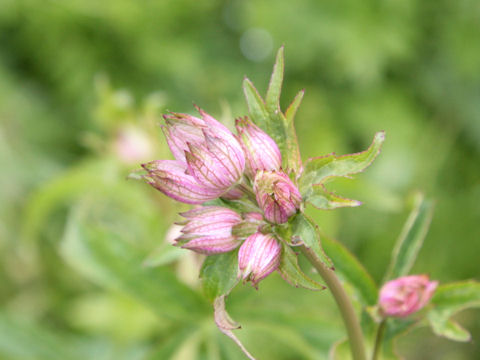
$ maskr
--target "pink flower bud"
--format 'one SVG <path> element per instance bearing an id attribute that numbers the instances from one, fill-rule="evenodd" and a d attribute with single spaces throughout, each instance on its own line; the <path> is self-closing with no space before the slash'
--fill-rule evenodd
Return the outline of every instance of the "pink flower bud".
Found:
<path id="1" fill-rule="evenodd" d="M 176 239 L 177 244 L 184 248 L 192 250 L 196 252 L 208 255 L 228 252 L 239 246 L 241 241 L 236 236 L 232 235 L 232 227 L 241 222 L 242 218 L 239 214 L 230 209 L 216 206 L 203 206 L 180 214 L 188 220 L 181 223 L 185 227 L 181 230 L 182 235 Z"/>
<path id="2" fill-rule="evenodd" d="M 254 286 L 255 286 L 265 277 L 278 268 L 280 260 L 281 250 L 281 246 L 272 234 L 264 234 L 257 232 L 246 239 L 239 249 L 238 259 L 239 265 L 239 277 L 245 280 L 250 280 Z"/>
<path id="3" fill-rule="evenodd" d="M 300 207 L 302 200 L 300 192 L 285 173 L 278 171 L 258 171 L 255 177 L 254 184 L 254 190 L 258 204 L 263 211 L 265 218 L 269 221 L 273 223 L 279 224 L 287 222 L 290 217 L 295 214 Z"/>
<path id="4" fill-rule="evenodd" d="M 187 166 L 183 162 L 172 160 L 158 160 L 142 165 L 148 173 L 145 178 L 149 184 L 166 195 L 178 201 L 190 204 L 200 204 L 206 201 L 214 199 L 221 195 L 221 190 L 209 188 L 198 183 L 196 179 L 187 173 Z"/>
<path id="5" fill-rule="evenodd" d="M 199 109 L 202 119 L 186 114 L 174 113 L 164 116 L 166 123 L 163 130 L 170 148 L 177 162 L 162 163 L 162 173 L 159 177 L 159 170 L 154 174 L 149 173 L 149 177 L 155 180 L 148 182 L 169 196 L 179 201 L 196 204 L 216 198 L 226 193 L 230 196 L 239 196 L 238 192 L 233 195 L 232 190 L 241 178 L 245 167 L 245 158 L 242 147 L 236 138 L 228 129 L 202 110 Z M 190 190 L 186 189 L 186 196 L 182 195 L 186 187 L 193 186 Z M 163 169 L 164 163 L 169 169 Z M 175 166 L 175 170 L 170 169 Z"/>
<path id="6" fill-rule="evenodd" d="M 114 149 L 115 153 L 122 162 L 129 164 L 147 159 L 153 154 L 153 150 L 151 142 L 146 133 L 139 128 L 134 126 L 126 126 L 120 130 L 114 143 Z"/>
<path id="7" fill-rule="evenodd" d="M 429 281 L 429 277 L 426 275 L 412 275 L 398 278 L 388 282 L 381 287 L 379 302 L 380 310 L 385 316 L 398 317 L 405 317 L 419 310 L 425 306 L 431 298 L 438 284 L 438 281 Z"/>
<path id="8" fill-rule="evenodd" d="M 273 139 L 246 117 L 245 118 L 236 119 L 236 128 L 243 148 L 246 156 L 246 174 L 253 179 L 258 170 L 279 170 L 282 163 L 281 153 L 277 145 Z"/>

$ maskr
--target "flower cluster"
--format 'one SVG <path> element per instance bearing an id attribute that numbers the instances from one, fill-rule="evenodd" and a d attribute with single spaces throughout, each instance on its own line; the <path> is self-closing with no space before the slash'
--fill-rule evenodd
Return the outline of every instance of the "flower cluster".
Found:
<path id="1" fill-rule="evenodd" d="M 201 119 L 187 114 L 174 113 L 164 116 L 165 122 L 162 128 L 168 144 L 175 160 L 158 160 L 142 165 L 147 172 L 144 177 L 149 184 L 171 198 L 184 203 L 197 205 L 220 198 L 231 200 L 247 197 L 258 211 L 241 213 L 222 206 L 200 206 L 182 214 L 186 220 L 180 223 L 183 227 L 182 234 L 176 241 L 179 246 L 207 255 L 229 252 L 239 247 L 238 260 L 238 277 L 251 282 L 255 285 L 261 280 L 278 268 L 281 254 L 281 243 L 269 230 L 272 225 L 285 223 L 300 210 L 302 198 L 296 186 L 282 168 L 282 158 L 278 146 L 271 137 L 246 117 L 236 120 L 237 135 L 232 134 L 227 128 L 201 109 L 199 109 Z"/>

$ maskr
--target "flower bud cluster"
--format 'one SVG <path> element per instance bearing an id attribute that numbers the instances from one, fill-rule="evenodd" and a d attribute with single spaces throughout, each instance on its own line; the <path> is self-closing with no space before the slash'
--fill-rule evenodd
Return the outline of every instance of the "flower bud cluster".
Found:
<path id="1" fill-rule="evenodd" d="M 232 251 L 238 248 L 238 276 L 245 281 L 251 281 L 253 286 L 279 267 L 282 246 L 279 240 L 271 232 L 272 226 L 285 223 L 299 211 L 302 201 L 299 190 L 282 168 L 282 157 L 278 146 L 271 137 L 246 117 L 236 120 L 237 135 L 232 134 L 227 128 L 201 109 L 198 109 L 202 118 L 180 113 L 173 113 L 164 116 L 165 122 L 162 129 L 175 160 L 157 160 L 142 165 L 147 172 L 144 177 L 148 183 L 166 195 L 180 202 L 198 205 L 220 197 L 229 200 L 239 199 L 247 195 L 252 204 L 259 211 L 240 213 L 222 206 L 200 206 L 181 214 L 186 219 L 179 224 L 183 226 L 181 235 L 175 240 L 176 245 L 202 254 L 211 255 Z"/>

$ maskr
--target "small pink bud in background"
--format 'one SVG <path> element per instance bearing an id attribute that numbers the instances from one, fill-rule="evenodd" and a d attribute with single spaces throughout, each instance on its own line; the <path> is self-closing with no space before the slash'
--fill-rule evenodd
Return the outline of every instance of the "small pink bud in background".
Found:
<path id="1" fill-rule="evenodd" d="M 280 171 L 258 171 L 255 177 L 254 184 L 254 190 L 258 204 L 263 211 L 265 218 L 269 221 L 273 223 L 279 224 L 287 222 L 290 217 L 295 214 L 300 207 L 302 200 L 300 192 L 287 175 Z"/>
<path id="2" fill-rule="evenodd" d="M 149 184 L 166 195 L 178 201 L 190 204 L 200 204 L 206 201 L 216 199 L 221 195 L 221 190 L 210 188 L 198 183 L 196 179 L 187 173 L 187 165 L 181 162 L 174 160 L 158 160 L 142 165 L 145 170 L 149 173 L 144 177 Z"/>
<path id="3" fill-rule="evenodd" d="M 386 316 L 397 317 L 405 317 L 423 308 L 430 300 L 438 284 L 438 281 L 429 281 L 428 275 L 413 275 L 398 278 L 388 282 L 381 288 L 379 300 L 379 305 L 381 313 Z"/>
<path id="4" fill-rule="evenodd" d="M 185 227 L 181 230 L 182 235 L 175 240 L 182 248 L 186 248 L 196 252 L 208 255 L 228 252 L 239 246 L 241 241 L 237 237 L 232 234 L 232 227 L 242 222 L 242 217 L 234 211 L 226 208 L 215 206 L 202 206 L 180 214 L 187 219 L 181 223 Z"/>
<path id="5" fill-rule="evenodd" d="M 246 156 L 246 174 L 253 180 L 258 170 L 279 170 L 282 163 L 282 159 L 280 151 L 277 145 L 273 139 L 250 120 L 247 117 L 236 120 L 236 129 Z"/>
<path id="6" fill-rule="evenodd" d="M 246 239 L 239 249 L 238 262 L 239 260 L 239 277 L 245 280 L 250 280 L 254 286 L 272 272 L 278 268 L 280 260 L 281 250 L 281 246 L 272 234 L 264 234 L 257 232 Z"/>
<path id="7" fill-rule="evenodd" d="M 134 126 L 127 126 L 122 129 L 119 132 L 114 143 L 114 150 L 119 159 L 123 162 L 129 164 L 145 160 L 149 158 L 153 155 L 153 148 L 150 140 L 147 134 L 140 129 Z"/>

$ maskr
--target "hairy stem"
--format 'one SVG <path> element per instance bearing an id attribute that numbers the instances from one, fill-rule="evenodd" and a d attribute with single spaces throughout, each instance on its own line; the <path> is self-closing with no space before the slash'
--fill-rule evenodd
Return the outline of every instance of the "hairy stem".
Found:
<path id="1" fill-rule="evenodd" d="M 377 332 L 375 341 L 374 350 L 372 356 L 372 360 L 377 360 L 381 350 L 381 345 L 385 331 L 386 325 L 386 319 L 383 319 L 379 325 L 377 329 Z"/>
<path id="2" fill-rule="evenodd" d="M 300 248 L 306 257 L 319 273 L 330 290 L 339 308 L 348 334 L 351 352 L 353 360 L 366 360 L 366 355 L 363 334 L 353 306 L 341 283 L 333 270 L 326 267 L 314 251 L 303 244 Z"/>

